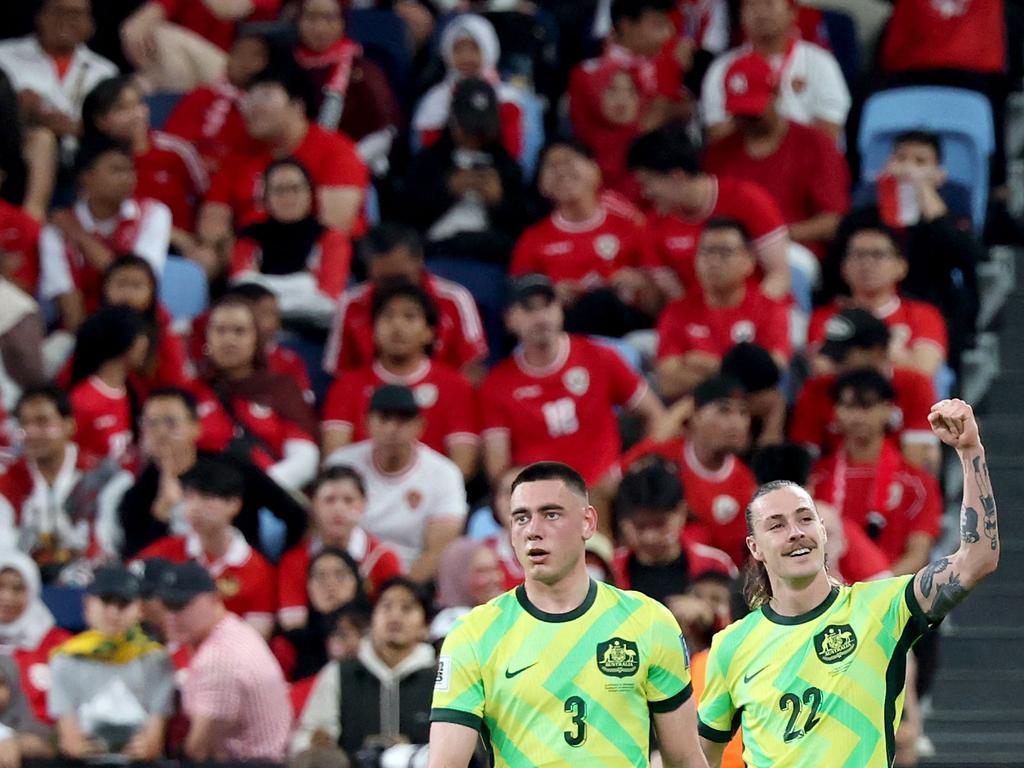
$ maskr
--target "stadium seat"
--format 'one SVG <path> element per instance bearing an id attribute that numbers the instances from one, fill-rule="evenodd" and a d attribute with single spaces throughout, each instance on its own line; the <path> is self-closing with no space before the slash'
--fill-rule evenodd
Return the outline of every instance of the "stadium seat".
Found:
<path id="1" fill-rule="evenodd" d="M 191 320 L 202 313 L 208 306 L 208 286 L 206 274 L 198 264 L 181 257 L 169 256 L 160 283 L 160 300 L 175 321 L 184 320 Z"/>
<path id="2" fill-rule="evenodd" d="M 149 95 L 144 98 L 150 112 L 150 124 L 153 129 L 158 130 L 162 129 L 181 97 L 178 93 L 157 92 Z"/>
<path id="3" fill-rule="evenodd" d="M 71 632 L 82 632 L 86 627 L 83 611 L 83 600 L 85 593 L 84 588 L 52 585 L 43 587 L 41 594 L 42 601 L 50 610 L 53 615 L 57 625 Z"/>
<path id="4" fill-rule="evenodd" d="M 822 16 L 832 53 L 838 62 L 848 86 L 852 90 L 859 79 L 860 73 L 860 51 L 857 33 L 856 25 L 852 17 L 842 11 L 830 10 L 822 10 Z"/>
<path id="5" fill-rule="evenodd" d="M 396 97 L 401 104 L 406 104 L 409 96 L 408 87 L 411 80 L 411 59 L 405 23 L 396 14 L 389 10 L 370 8 L 353 9 L 348 17 L 347 32 L 350 37 L 362 45 L 366 56 L 380 66 L 386 75 Z"/>
<path id="6" fill-rule="evenodd" d="M 918 129 L 934 132 L 941 137 L 944 157 L 942 161 L 950 179 L 967 185 L 971 191 L 972 219 L 977 230 L 984 226 L 989 180 L 989 160 L 994 148 L 993 116 L 988 101 L 978 93 L 963 89 L 935 86 L 917 86 L 887 90 L 873 94 L 865 104 L 857 145 L 862 157 L 862 180 L 873 180 L 883 168 L 891 150 L 894 137 L 904 131 Z"/>
<path id="7" fill-rule="evenodd" d="M 432 258 L 427 263 L 427 268 L 436 275 L 456 282 L 467 288 L 473 296 L 479 309 L 490 349 L 489 363 L 497 362 L 503 355 L 505 331 L 503 314 L 505 303 L 507 273 L 499 266 L 494 264 L 441 256 Z"/>
<path id="8" fill-rule="evenodd" d="M 540 153 L 545 143 L 544 118 L 543 104 L 537 95 L 525 90 L 521 89 L 519 103 L 522 110 L 522 135 L 523 139 L 522 152 L 519 162 L 524 178 L 528 181 L 533 178 L 536 171 Z"/>

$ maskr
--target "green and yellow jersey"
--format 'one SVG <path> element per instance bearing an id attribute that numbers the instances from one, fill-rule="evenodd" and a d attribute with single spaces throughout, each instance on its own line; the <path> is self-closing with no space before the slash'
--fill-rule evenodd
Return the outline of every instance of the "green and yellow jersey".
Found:
<path id="1" fill-rule="evenodd" d="M 712 741 L 725 742 L 742 725 L 745 763 L 751 768 L 801 767 L 866 768 L 890 766 L 894 758 L 894 734 L 902 714 L 907 651 L 930 625 L 913 592 L 912 575 L 834 588 L 822 604 L 802 616 L 784 617 L 764 606 L 715 635 L 707 663 L 706 686 L 699 704 L 699 734 Z"/>
<path id="2" fill-rule="evenodd" d="M 689 698 L 692 690 L 685 649 L 676 620 L 665 607 L 646 596 L 592 581 L 586 599 L 574 612 L 549 614 L 531 604 L 522 585 L 473 610 L 459 621 L 446 638 L 441 651 L 430 720 L 456 723 L 476 728 L 489 745 L 496 767 L 522 768 L 538 766 L 649 766 L 651 712 L 672 712 Z"/>

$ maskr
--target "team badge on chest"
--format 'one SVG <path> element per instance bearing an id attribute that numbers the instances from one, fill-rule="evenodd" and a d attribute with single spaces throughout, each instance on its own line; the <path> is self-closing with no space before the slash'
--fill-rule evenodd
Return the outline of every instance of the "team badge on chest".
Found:
<path id="1" fill-rule="evenodd" d="M 595 238 L 594 245 L 595 250 L 599 257 L 607 261 L 614 259 L 618 255 L 620 248 L 620 243 L 619 238 L 614 235 L 608 234 L 604 234 Z"/>
<path id="2" fill-rule="evenodd" d="M 567 370 L 563 377 L 563 384 L 569 392 L 577 396 L 580 396 L 586 393 L 589 387 L 589 373 L 584 367 L 576 366 Z"/>
<path id="3" fill-rule="evenodd" d="M 835 664 L 847 658 L 856 650 L 858 641 L 853 629 L 849 624 L 829 625 L 821 632 L 814 636 L 815 651 L 819 659 L 825 664 Z"/>
<path id="4" fill-rule="evenodd" d="M 603 674 L 614 677 L 627 677 L 634 676 L 639 669 L 640 661 L 638 647 L 635 642 L 615 637 L 596 645 L 596 660 L 598 668 Z"/>

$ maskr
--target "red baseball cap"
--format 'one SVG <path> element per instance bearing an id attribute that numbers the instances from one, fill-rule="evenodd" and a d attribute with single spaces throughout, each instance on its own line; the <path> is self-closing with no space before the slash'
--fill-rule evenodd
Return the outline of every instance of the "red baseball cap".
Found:
<path id="1" fill-rule="evenodd" d="M 727 113 L 733 116 L 749 116 L 758 117 L 764 114 L 775 95 L 777 80 L 774 70 L 766 58 L 756 53 L 748 53 L 736 59 L 727 69 L 725 77 L 725 108 Z"/>

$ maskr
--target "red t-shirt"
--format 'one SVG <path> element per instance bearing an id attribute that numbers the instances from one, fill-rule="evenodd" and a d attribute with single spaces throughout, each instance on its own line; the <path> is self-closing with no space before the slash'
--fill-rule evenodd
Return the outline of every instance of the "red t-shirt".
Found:
<path id="1" fill-rule="evenodd" d="M 880 61 L 882 70 L 896 72 L 925 69 L 954 69 L 975 72 L 1003 72 L 1006 62 L 1004 5 L 1002 0 L 897 0 L 883 40 Z"/>
<path id="2" fill-rule="evenodd" d="M 39 279 L 39 256 L 38 245 L 41 225 L 22 209 L 0 199 L 0 249 L 4 262 L 4 273 L 19 287 L 31 296 L 35 296 Z"/>
<path id="3" fill-rule="evenodd" d="M 646 263 L 653 268 L 672 269 L 687 293 L 699 290 L 695 269 L 695 257 L 699 239 L 704 225 L 710 218 L 729 217 L 737 219 L 745 225 L 752 239 L 755 251 L 776 239 L 788 236 L 784 216 L 773 198 L 759 186 L 746 180 L 712 176 L 713 192 L 710 205 L 698 215 L 684 219 L 680 215 L 652 213 L 648 218 Z"/>
<path id="4" fill-rule="evenodd" d="M 850 174 L 845 159 L 838 151 L 834 141 L 819 129 L 789 121 L 786 134 L 775 152 L 765 157 L 754 157 L 748 152 L 743 135 L 738 130 L 707 146 L 704 158 L 704 169 L 711 173 L 743 179 L 757 184 L 775 200 L 787 224 L 804 221 L 820 213 L 844 214 L 850 206 Z M 820 257 L 824 255 L 824 244 L 818 241 L 806 244 Z"/>
<path id="5" fill-rule="evenodd" d="M 268 149 L 260 152 L 247 154 L 236 152 L 226 158 L 219 172 L 213 177 L 206 201 L 228 205 L 233 211 L 235 230 L 266 219 L 266 213 L 263 207 L 263 173 L 275 158 Z M 358 154 L 353 142 L 340 134 L 327 131 L 315 124 L 310 124 L 304 138 L 291 155 L 302 163 L 310 174 L 316 188 L 351 187 L 366 189 L 369 184 L 368 170 Z M 360 234 L 365 224 L 361 213 L 353 234 Z"/>
<path id="6" fill-rule="evenodd" d="M 310 251 L 306 263 L 306 270 L 316 279 L 319 291 L 330 298 L 337 300 L 348 283 L 349 278 L 352 252 L 351 239 L 344 233 L 331 229 L 326 229 Z M 262 272 L 262 249 L 258 241 L 243 237 L 236 240 L 233 247 L 229 272 L 230 277 L 235 277 L 245 272 Z"/>
<path id="7" fill-rule="evenodd" d="M 163 202 L 171 210 L 173 226 L 188 232 L 193 230 L 195 209 L 209 185 L 209 178 L 200 158 L 193 147 L 187 142 L 173 135 L 159 131 L 150 131 L 148 150 L 134 157 L 137 177 L 135 196 L 139 198 L 150 198 Z"/>
<path id="8" fill-rule="evenodd" d="M 239 108 L 242 92 L 224 79 L 210 84 L 201 86 L 183 97 L 175 107 L 164 126 L 164 132 L 180 137 L 193 146 L 210 174 L 216 173 L 226 158 L 233 153 L 245 154 L 259 152 L 262 144 L 248 134 Z"/>
<path id="9" fill-rule="evenodd" d="M 942 497 L 936 480 L 926 472 L 905 462 L 897 447 L 883 445 L 882 457 L 878 461 L 858 463 L 848 461 L 842 450 L 820 460 L 812 473 L 812 495 L 836 506 L 845 520 L 850 520 L 871 536 L 892 564 L 904 554 L 909 535 L 920 532 L 936 539 L 941 531 Z"/>
<path id="10" fill-rule="evenodd" d="M 47 697 L 51 682 L 49 661 L 52 650 L 72 637 L 71 633 L 55 625 L 43 638 L 38 647 L 34 649 L 18 649 L 13 651 L 12 657 L 19 669 L 21 687 L 36 718 L 44 724 L 53 725 L 54 721 L 48 716 Z"/>
<path id="11" fill-rule="evenodd" d="M 193 0 L 153 0 L 164 9 L 167 20 L 188 29 L 227 52 L 233 42 L 237 25 L 242 22 L 269 21 L 275 20 L 281 5 L 281 0 L 252 0 L 252 10 L 243 18 L 232 20 L 221 19 L 210 10 L 204 2 Z"/>
<path id="12" fill-rule="evenodd" d="M 424 359 L 415 372 L 404 377 L 391 374 L 377 360 L 370 366 L 346 372 L 335 380 L 328 392 L 322 411 L 323 428 L 346 427 L 352 429 L 351 442 L 357 442 L 368 438 L 366 423 L 370 399 L 375 389 L 384 384 L 400 384 L 411 388 L 425 421 L 425 427 L 421 442 L 445 455 L 451 442 L 477 443 L 479 431 L 476 394 L 472 386 L 462 375 L 443 364 Z"/>
<path id="13" fill-rule="evenodd" d="M 726 553 L 718 549 L 681 537 L 689 578 L 694 579 L 709 572 L 718 573 L 730 578 L 736 578 L 739 574 L 737 567 Z M 634 555 L 633 551 L 627 547 L 616 548 L 613 566 L 616 587 L 626 590 L 632 589 L 629 566 Z M 679 592 L 683 593 L 686 584 L 679 584 Z"/>
<path id="14" fill-rule="evenodd" d="M 289 377 L 293 380 L 302 392 L 306 401 L 312 404 L 315 398 L 312 392 L 312 387 L 305 362 L 296 352 L 275 342 L 271 347 L 265 350 L 268 368 L 272 372 Z"/>
<path id="15" fill-rule="evenodd" d="M 288 616 L 306 616 L 308 612 L 307 579 L 310 562 L 323 547 L 322 543 L 314 537 L 300 543 L 285 553 L 280 560 L 277 571 L 278 605 L 278 614 L 282 621 Z M 403 573 L 401 562 L 395 551 L 378 539 L 357 528 L 350 537 L 348 552 L 359 565 L 360 573 L 366 587 L 366 592 L 372 599 L 385 581 Z"/>
<path id="16" fill-rule="evenodd" d="M 832 454 L 842 441 L 835 418 L 834 405 L 829 391 L 836 378 L 834 375 L 824 375 L 811 378 L 805 382 L 793 410 L 789 431 L 790 439 L 794 442 L 816 446 L 825 455 Z M 894 416 L 890 428 L 891 435 L 903 443 L 934 442 L 935 438 L 927 419 L 931 407 L 937 400 L 931 379 L 917 371 L 905 368 L 894 368 L 891 375 L 891 382 L 895 391 Z"/>
<path id="17" fill-rule="evenodd" d="M 522 234 L 514 250 L 509 271 L 514 276 L 532 273 L 544 274 L 554 282 L 569 281 L 581 284 L 587 290 L 605 286 L 613 274 L 624 267 L 639 267 L 642 262 L 642 227 L 629 212 L 611 207 L 602 200 L 591 219 L 583 222 L 570 222 L 556 211 L 539 223 L 530 227 Z"/>
<path id="18" fill-rule="evenodd" d="M 839 560 L 838 573 L 847 584 L 884 578 L 892 575 L 890 568 L 890 559 L 856 522 L 848 518 L 842 518 L 843 532 L 846 542 L 846 550 Z"/>
<path id="19" fill-rule="evenodd" d="M 168 536 L 157 540 L 138 553 L 135 560 L 144 560 L 154 557 L 162 557 L 174 563 L 181 563 L 191 560 L 198 562 L 206 569 L 214 580 L 228 610 L 245 619 L 274 619 L 277 604 L 276 593 L 277 582 L 274 568 L 260 553 L 250 547 L 239 532 L 233 529 L 232 540 L 225 555 L 218 560 L 210 560 L 203 552 L 198 539 L 194 536 Z"/>
<path id="20" fill-rule="evenodd" d="M 485 358 L 488 350 L 478 309 L 472 296 L 466 288 L 455 282 L 424 272 L 421 286 L 432 300 L 439 314 L 432 359 L 460 371 L 468 364 Z M 336 375 L 338 371 L 363 367 L 371 364 L 375 358 L 372 318 L 373 283 L 365 282 L 346 291 L 342 294 L 324 355 L 323 366 L 326 372 Z"/>
<path id="21" fill-rule="evenodd" d="M 75 441 L 79 446 L 83 462 L 98 462 L 109 456 L 115 459 L 123 458 L 132 442 L 132 419 L 130 403 L 127 390 L 111 388 L 97 377 L 92 376 L 76 385 L 69 396 L 76 425 Z"/>
<path id="22" fill-rule="evenodd" d="M 948 351 L 948 339 L 946 322 L 940 312 L 932 305 L 926 302 L 894 296 L 892 300 L 882 307 L 876 314 L 889 328 L 894 343 L 912 348 L 919 343 L 930 343 L 940 348 L 944 357 Z M 849 306 L 849 302 L 839 298 L 829 305 L 817 308 L 812 314 L 808 330 L 808 346 L 817 346 L 824 342 L 825 336 L 825 325 L 832 316 Z"/>
<path id="23" fill-rule="evenodd" d="M 753 342 L 788 359 L 791 353 L 788 306 L 768 297 L 756 287 L 748 286 L 741 302 L 737 306 L 725 308 L 708 306 L 701 291 L 695 291 L 668 305 L 663 311 L 658 322 L 657 359 L 699 351 L 722 357 L 736 344 L 743 342 Z"/>
<path id="24" fill-rule="evenodd" d="M 721 550 L 737 565 L 742 565 L 747 559 L 745 510 L 757 486 L 753 473 L 738 457 L 730 456 L 719 470 L 709 470 L 702 466 L 682 436 L 658 443 L 648 439 L 636 444 L 622 459 L 623 471 L 644 455 L 660 455 L 673 462 L 678 466 L 688 511 L 685 533 L 690 539 Z"/>
<path id="25" fill-rule="evenodd" d="M 504 434 L 509 440 L 512 465 L 524 465 L 543 460 L 559 461 L 571 464 L 590 485 L 600 480 L 616 467 L 622 449 L 614 407 L 635 404 L 647 391 L 647 384 L 624 363 L 614 351 L 582 337 L 564 335 L 555 362 L 542 370 L 529 365 L 518 350 L 491 370 L 481 387 L 483 436 Z"/>

